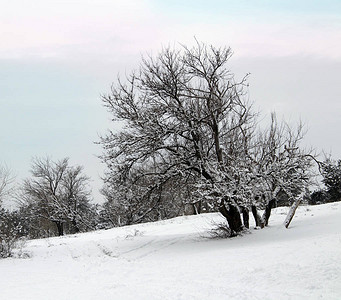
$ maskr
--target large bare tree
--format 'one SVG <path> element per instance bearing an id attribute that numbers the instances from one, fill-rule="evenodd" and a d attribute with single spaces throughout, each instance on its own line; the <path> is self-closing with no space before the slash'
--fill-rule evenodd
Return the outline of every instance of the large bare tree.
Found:
<path id="1" fill-rule="evenodd" d="M 105 182 L 103 192 L 110 206 L 117 215 L 125 217 L 125 223 L 133 223 L 155 219 L 156 211 L 170 203 L 169 191 L 171 186 L 187 193 L 171 193 L 180 197 L 185 196 L 193 202 L 204 202 L 212 208 L 221 212 L 227 219 L 232 235 L 244 229 L 239 212 L 244 212 L 244 225 L 248 227 L 248 210 L 252 207 L 256 220 L 260 226 L 267 223 L 273 200 L 281 189 L 292 195 L 293 191 L 305 181 L 305 174 L 310 165 L 309 157 L 301 149 L 299 143 L 303 136 L 300 126 L 297 132 L 278 124 L 273 116 L 269 130 L 258 132 L 255 114 L 247 94 L 247 75 L 238 80 L 229 68 L 229 60 L 233 54 L 230 48 L 215 48 L 198 42 L 193 48 L 183 46 L 178 50 L 166 48 L 156 57 L 148 56 L 143 58 L 139 69 L 123 80 L 119 78 L 112 88 L 110 93 L 103 96 L 104 105 L 112 115 L 112 119 L 121 130 L 113 130 L 102 136 L 100 142 L 105 150 L 102 157 L 108 168 L 104 178 Z M 257 208 L 266 208 L 266 213 L 263 218 L 258 216 Z"/>
<path id="2" fill-rule="evenodd" d="M 138 209 L 131 218 L 131 222 L 137 222 L 144 216 L 152 212 L 162 200 L 162 195 L 167 191 L 161 188 L 172 180 L 177 182 L 178 186 L 183 186 L 187 183 L 192 184 L 193 194 L 199 197 L 203 193 L 219 198 L 225 193 L 226 180 L 221 179 L 225 173 L 226 166 L 229 162 L 229 158 L 223 146 L 223 142 L 249 126 L 253 121 L 253 114 L 245 92 L 247 75 L 239 80 L 229 71 L 228 62 L 232 54 L 231 48 L 217 48 L 199 43 L 192 48 L 183 47 L 179 50 L 164 49 L 156 58 L 149 56 L 143 59 L 139 71 L 132 73 L 124 82 L 119 79 L 113 87 L 110 94 L 103 96 L 104 104 L 112 114 L 114 120 L 123 123 L 124 129 L 118 132 L 111 131 L 100 139 L 105 151 L 102 157 L 109 168 L 105 179 L 105 195 L 113 202 L 120 201 L 123 207 L 128 207 L 123 202 L 134 204 Z"/>

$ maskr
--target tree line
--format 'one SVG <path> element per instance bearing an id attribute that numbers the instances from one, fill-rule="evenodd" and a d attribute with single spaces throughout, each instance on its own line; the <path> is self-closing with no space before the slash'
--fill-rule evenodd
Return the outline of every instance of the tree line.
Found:
<path id="1" fill-rule="evenodd" d="M 341 200 L 341 161 L 335 162 L 329 159 L 324 162 L 318 161 L 313 151 L 302 146 L 306 128 L 300 122 L 295 127 L 278 120 L 275 113 L 271 114 L 269 125 L 260 127 L 259 116 L 248 96 L 248 74 L 238 80 L 228 66 L 233 51 L 228 47 L 218 48 L 197 42 L 193 48 L 183 46 L 179 49 L 164 48 L 156 57 L 147 56 L 142 59 L 139 69 L 113 84 L 110 92 L 101 98 L 113 121 L 113 128 L 99 138 L 104 151 L 100 158 L 107 166 L 102 191 L 106 202 L 101 206 L 93 204 L 88 177 L 81 166 L 71 166 L 67 158 L 55 161 L 49 158 L 36 158 L 32 161 L 31 178 L 26 179 L 16 193 L 18 209 L 11 212 L 1 208 L 0 215 L 0 240 L 3 246 L 7 236 L 37 238 L 158 220 L 191 213 L 220 212 L 226 219 L 230 237 L 249 227 L 249 212 L 254 216 L 257 227 L 265 227 L 268 223 L 272 207 L 295 202 L 298 197 L 304 197 L 313 204 Z M 13 191 L 9 188 L 13 179 L 5 168 L 0 168 L 0 200 Z M 310 197 L 309 190 L 316 175 L 314 165 L 319 167 L 326 189 L 315 191 Z"/>

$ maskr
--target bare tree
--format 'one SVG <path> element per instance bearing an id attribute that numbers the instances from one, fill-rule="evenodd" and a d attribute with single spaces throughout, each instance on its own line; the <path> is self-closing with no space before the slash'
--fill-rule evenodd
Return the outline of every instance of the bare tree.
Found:
<path id="1" fill-rule="evenodd" d="M 232 236 L 249 226 L 248 216 L 250 208 L 255 216 L 257 225 L 262 227 L 267 224 L 271 210 L 280 191 L 284 192 L 291 198 L 299 194 L 310 178 L 309 169 L 311 165 L 310 153 L 303 150 L 300 144 L 304 134 L 301 124 L 296 131 L 286 124 L 278 124 L 274 114 L 269 129 L 258 131 L 256 115 L 252 109 L 252 104 L 248 99 L 246 91 L 248 74 L 238 81 L 229 69 L 228 62 L 232 55 L 231 48 L 216 48 L 198 42 L 192 49 L 184 46 L 179 50 L 165 49 L 155 58 L 150 56 L 143 59 L 139 70 L 131 74 L 124 82 L 119 79 L 108 95 L 103 96 L 104 105 L 112 115 L 113 121 L 123 124 L 123 129 L 117 132 L 111 131 L 100 139 L 104 150 L 102 159 L 108 167 L 104 180 L 104 195 L 117 215 L 126 219 L 125 223 L 134 223 L 149 220 L 154 220 L 160 205 L 168 205 L 170 183 L 175 183 L 179 190 L 188 191 L 186 201 L 199 204 L 195 208 L 201 208 L 203 203 L 212 210 L 219 210 L 227 220 Z M 266 209 L 262 218 L 258 213 L 257 208 Z M 243 223 L 241 218 L 243 212 Z"/>
<path id="2" fill-rule="evenodd" d="M 258 197 L 262 197 L 263 201 L 258 201 L 259 206 L 265 210 L 261 219 L 256 212 L 256 208 L 253 206 L 253 211 L 257 225 L 262 226 L 267 225 L 270 216 L 271 208 L 276 205 L 280 197 L 286 199 L 287 204 L 294 202 L 312 183 L 314 177 L 313 166 L 316 160 L 312 149 L 304 149 L 301 144 L 305 134 L 304 125 L 300 122 L 296 128 L 291 126 L 284 122 L 278 123 L 275 113 L 271 114 L 271 121 L 270 125 L 267 129 L 260 131 L 256 140 L 252 158 L 253 166 L 253 185 L 257 187 Z"/>
<path id="3" fill-rule="evenodd" d="M 104 104 L 112 114 L 115 121 L 123 122 L 126 128 L 118 133 L 110 132 L 100 140 L 105 150 L 102 158 L 109 168 L 105 180 L 105 190 L 115 190 L 117 195 L 116 202 L 120 203 L 133 202 L 135 207 L 140 203 L 145 203 L 131 217 L 133 223 L 141 220 L 140 216 L 150 214 L 158 201 L 162 201 L 162 196 L 166 190 L 161 188 L 172 180 L 176 180 L 179 186 L 184 186 L 188 183 L 192 184 L 193 198 L 212 197 L 218 199 L 226 193 L 226 178 L 222 178 L 226 172 L 226 165 L 229 159 L 222 146 L 221 142 L 253 121 L 251 106 L 245 96 L 246 76 L 239 81 L 235 80 L 234 74 L 229 71 L 228 62 L 232 54 L 231 48 L 217 48 L 198 43 L 194 48 L 184 47 L 180 50 L 164 49 L 157 58 L 149 57 L 143 59 L 140 70 L 128 77 L 125 83 L 120 80 L 113 86 L 110 94 L 103 97 Z M 110 197 L 114 197 L 110 192 Z"/>
<path id="4" fill-rule="evenodd" d="M 23 186 L 23 191 L 21 203 L 23 207 L 29 207 L 33 218 L 41 217 L 53 222 L 56 226 L 59 235 L 64 235 L 64 228 L 66 223 L 71 223 L 72 227 L 72 232 L 78 232 L 82 228 L 89 229 L 91 226 L 90 214 L 89 212 L 92 208 L 90 203 L 90 199 L 91 192 L 89 186 L 89 178 L 82 173 L 82 167 L 78 166 L 69 166 L 69 162 L 67 158 L 54 162 L 47 158 L 42 159 L 37 158 L 33 160 L 31 172 L 33 177 L 25 180 Z"/>
<path id="5" fill-rule="evenodd" d="M 20 231 L 21 227 L 19 218 L 16 217 L 16 212 L 12 212 L 4 208 L 2 204 L 5 199 L 12 196 L 14 192 L 13 184 L 15 179 L 11 172 L 9 168 L 0 165 L 0 257 L 7 257 L 12 255 L 12 251 L 21 233 Z"/>
<path id="6" fill-rule="evenodd" d="M 14 181 L 14 177 L 11 172 L 9 168 L 2 166 L 0 166 L 0 207 L 5 197 L 9 196 L 10 194 L 13 190 L 13 186 L 12 185 Z"/>
<path id="7" fill-rule="evenodd" d="M 20 237 L 24 236 L 25 233 L 23 229 L 23 223 L 18 212 L 16 211 L 11 211 L 0 208 L 0 258 L 4 258 L 13 255 L 12 251 L 16 246 L 19 241 Z"/>

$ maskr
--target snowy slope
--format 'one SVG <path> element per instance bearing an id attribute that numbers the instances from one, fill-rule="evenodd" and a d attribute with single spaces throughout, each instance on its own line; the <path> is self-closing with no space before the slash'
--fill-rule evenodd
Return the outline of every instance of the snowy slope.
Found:
<path id="1" fill-rule="evenodd" d="M 318 206 L 300 207 L 288 230 L 282 225 L 288 209 L 284 208 L 275 209 L 270 219 L 270 226 L 262 230 L 251 230 L 251 234 L 231 239 L 207 239 L 207 230 L 212 226 L 212 222 L 221 222 L 221 217 L 217 214 L 182 217 L 160 222 L 137 225 L 63 237 L 29 241 L 23 250 L 30 254 L 30 258 L 0 260 L 0 299 L 132 299 L 305 299 L 341 299 L 341 202 Z"/>

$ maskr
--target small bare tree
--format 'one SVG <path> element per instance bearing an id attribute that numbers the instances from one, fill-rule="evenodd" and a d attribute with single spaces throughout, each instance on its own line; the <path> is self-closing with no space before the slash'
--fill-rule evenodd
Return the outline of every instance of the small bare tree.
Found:
<path id="1" fill-rule="evenodd" d="M 14 177 L 11 172 L 9 168 L 0 165 L 0 257 L 7 257 L 12 255 L 12 251 L 20 236 L 20 220 L 17 218 L 15 218 L 16 213 L 7 210 L 2 207 L 3 201 L 14 193 L 14 189 L 13 185 L 14 181 Z"/>
<path id="2" fill-rule="evenodd" d="M 316 160 L 313 151 L 304 149 L 301 144 L 305 134 L 304 125 L 300 122 L 296 128 L 291 126 L 284 122 L 278 123 L 275 113 L 271 114 L 271 121 L 270 125 L 267 129 L 260 131 L 255 141 L 255 145 L 253 153 L 253 184 L 257 187 L 258 197 L 262 197 L 263 201 L 258 201 L 258 206 L 266 210 L 261 218 L 258 214 L 255 205 L 252 210 L 256 220 L 256 224 L 262 227 L 267 225 L 270 215 L 272 207 L 276 205 L 280 197 L 285 198 L 287 204 L 294 202 L 296 198 L 306 191 L 315 175 L 313 171 L 313 166 Z"/>
<path id="3" fill-rule="evenodd" d="M 12 185 L 14 181 L 14 177 L 11 172 L 9 168 L 2 166 L 0 166 L 0 207 L 5 197 L 9 196 L 12 191 L 13 191 L 13 187 Z"/>
<path id="4" fill-rule="evenodd" d="M 22 206 L 29 207 L 32 217 L 39 217 L 47 219 L 55 224 L 59 235 L 64 235 L 64 223 L 71 223 L 73 227 L 73 232 L 78 232 L 83 228 L 87 228 L 91 227 L 90 213 L 89 212 L 92 208 L 90 204 L 90 199 L 91 192 L 89 186 L 89 178 L 82 173 L 82 167 L 78 166 L 69 166 L 69 162 L 67 158 L 54 162 L 47 158 L 43 159 L 37 158 L 33 160 L 31 172 L 33 177 L 25 180 L 22 189 Z"/>

